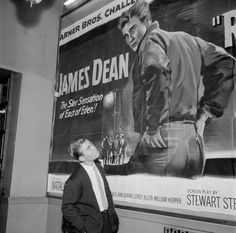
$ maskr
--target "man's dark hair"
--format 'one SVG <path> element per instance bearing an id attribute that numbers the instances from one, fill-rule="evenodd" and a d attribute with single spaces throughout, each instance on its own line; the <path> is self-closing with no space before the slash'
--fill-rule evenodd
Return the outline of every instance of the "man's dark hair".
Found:
<path id="1" fill-rule="evenodd" d="M 139 0 L 141 1 L 138 1 L 131 7 L 126 11 L 122 13 L 122 14 L 119 19 L 118 27 L 121 31 L 125 25 L 126 24 L 129 22 L 130 18 L 133 18 L 131 17 L 136 16 L 141 22 L 146 24 L 146 26 L 150 26 L 152 22 L 152 18 L 151 13 L 149 8 L 149 4 L 143 0 Z"/>
<path id="2" fill-rule="evenodd" d="M 87 139 L 78 139 L 74 141 L 69 145 L 68 149 L 68 153 L 69 151 L 70 156 L 74 157 L 75 159 L 79 159 L 79 157 L 83 155 L 83 154 L 79 152 L 79 150 L 81 146 Z"/>

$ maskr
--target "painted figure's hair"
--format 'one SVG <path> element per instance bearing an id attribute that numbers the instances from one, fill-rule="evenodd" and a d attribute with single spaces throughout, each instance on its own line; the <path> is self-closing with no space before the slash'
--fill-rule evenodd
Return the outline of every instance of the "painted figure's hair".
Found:
<path id="1" fill-rule="evenodd" d="M 138 1 L 131 7 L 126 11 L 122 13 L 122 14 L 119 19 L 118 26 L 118 27 L 121 31 L 125 25 L 126 24 L 129 22 L 130 18 L 131 18 L 134 16 L 138 17 L 141 22 L 146 24 L 146 26 L 150 26 L 152 22 L 152 18 L 151 13 L 149 8 L 149 4 L 143 0 L 139 0 L 141 1 Z"/>

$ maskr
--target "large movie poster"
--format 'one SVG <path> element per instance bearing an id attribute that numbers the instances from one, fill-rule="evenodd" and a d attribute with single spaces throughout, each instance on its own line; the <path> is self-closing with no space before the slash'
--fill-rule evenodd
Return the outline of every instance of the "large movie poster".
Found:
<path id="1" fill-rule="evenodd" d="M 162 210 L 221 219 L 233 220 L 236 212 L 235 177 L 236 144 L 235 133 L 235 74 L 234 59 L 236 52 L 236 2 L 229 0 L 225 1 L 217 0 L 212 5 L 210 0 L 182 1 L 153 0 L 150 5 L 154 26 L 162 31 L 157 39 L 158 49 L 144 46 L 139 48 L 143 52 L 138 55 L 130 49 L 117 26 L 117 17 L 137 1 L 131 0 L 119 0 L 111 3 L 94 13 L 66 28 L 61 29 L 58 75 L 56 82 L 56 96 L 48 181 L 48 194 L 62 196 L 64 182 L 76 167 L 77 162 L 68 154 L 68 147 L 71 141 L 80 138 L 87 138 L 93 142 L 100 151 L 100 158 L 106 172 L 115 203 L 120 205 Z M 165 63 L 165 56 L 160 56 L 164 61 L 157 60 L 161 64 L 169 64 L 160 75 L 157 65 L 145 60 L 147 53 L 151 53 L 151 58 L 167 53 L 169 61 Z M 203 112 L 208 118 L 204 130 L 196 132 L 200 127 L 198 120 Z M 203 55 L 199 60 L 191 44 L 192 37 Z M 185 61 L 184 65 L 177 62 L 176 52 L 180 48 Z M 169 34 L 165 31 L 189 33 L 183 39 L 176 34 Z M 201 80 L 193 75 L 199 67 L 201 71 Z M 177 38 L 173 44 L 166 43 L 172 36 Z M 190 75 L 186 81 L 182 77 L 187 71 Z M 162 82 L 156 81 L 157 77 L 164 77 Z M 187 39 L 188 48 L 183 46 Z"/>

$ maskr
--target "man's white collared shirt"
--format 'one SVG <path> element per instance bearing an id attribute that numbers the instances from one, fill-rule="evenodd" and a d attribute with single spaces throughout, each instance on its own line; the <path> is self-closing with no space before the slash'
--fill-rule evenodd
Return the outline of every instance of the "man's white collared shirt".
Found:
<path id="1" fill-rule="evenodd" d="M 92 187 L 96 197 L 99 207 L 99 208 L 101 212 L 105 210 L 105 209 L 102 205 L 102 200 L 101 193 L 99 187 L 99 185 L 97 181 L 96 176 L 94 169 L 97 169 L 98 171 L 99 177 L 97 178 L 101 180 L 102 187 L 105 194 L 104 182 L 98 169 L 95 164 L 93 165 L 86 165 L 82 163 L 81 164 L 82 166 L 86 171 L 89 177 L 92 184 Z"/>

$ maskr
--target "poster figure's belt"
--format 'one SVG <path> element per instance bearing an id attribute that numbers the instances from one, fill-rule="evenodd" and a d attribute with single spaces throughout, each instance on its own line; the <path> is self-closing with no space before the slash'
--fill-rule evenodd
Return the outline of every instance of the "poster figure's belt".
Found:
<path id="1" fill-rule="evenodd" d="M 195 124 L 196 122 L 192 120 L 184 120 L 180 121 L 177 121 L 169 122 L 161 124 L 163 126 L 177 125 L 190 124 Z"/>

